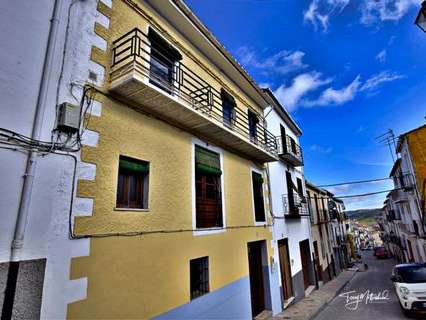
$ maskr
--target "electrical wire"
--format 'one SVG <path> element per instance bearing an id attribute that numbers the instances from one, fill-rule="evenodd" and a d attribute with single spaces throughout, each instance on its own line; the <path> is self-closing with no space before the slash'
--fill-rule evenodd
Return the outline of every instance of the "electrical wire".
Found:
<path id="1" fill-rule="evenodd" d="M 319 187 L 327 187 L 338 186 L 354 184 L 370 183 L 371 182 L 383 181 L 393 179 L 389 177 L 385 177 L 387 178 L 383 178 L 364 180 L 354 181 L 337 183 L 333 184 L 323 185 L 316 186 Z"/>
<path id="2" fill-rule="evenodd" d="M 392 189 L 375 192 L 366 193 L 354 195 L 336 196 L 334 196 L 334 198 L 341 199 L 352 198 L 357 197 L 361 197 L 374 195 L 383 193 L 387 193 L 393 191 L 400 190 L 403 188 L 394 188 L 396 189 Z"/>

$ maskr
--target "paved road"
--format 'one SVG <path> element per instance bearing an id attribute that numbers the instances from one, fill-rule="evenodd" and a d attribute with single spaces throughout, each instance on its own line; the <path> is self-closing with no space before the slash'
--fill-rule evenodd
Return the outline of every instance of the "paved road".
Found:
<path id="1" fill-rule="evenodd" d="M 342 319 L 347 320 L 377 320 L 384 319 L 388 320 L 401 319 L 405 319 L 401 312 L 395 292 L 394 293 L 393 283 L 389 280 L 392 268 L 396 264 L 393 259 L 377 260 L 373 255 L 372 251 L 365 251 L 363 259 L 368 265 L 368 270 L 364 272 L 358 272 L 352 280 L 341 292 L 314 320 L 338 320 Z M 346 301 L 345 297 L 341 297 L 342 294 L 351 291 L 356 291 L 351 293 L 352 296 L 356 294 L 364 293 L 368 290 L 376 294 L 388 290 L 389 296 L 389 300 L 383 300 L 382 303 L 365 303 L 366 298 L 360 302 L 356 310 L 348 310 L 345 305 Z M 351 306 L 355 309 L 354 305 Z"/>

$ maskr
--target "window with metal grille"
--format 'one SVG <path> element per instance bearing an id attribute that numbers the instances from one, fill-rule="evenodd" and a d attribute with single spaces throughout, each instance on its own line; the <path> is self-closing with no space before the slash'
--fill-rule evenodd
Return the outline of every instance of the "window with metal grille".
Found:
<path id="1" fill-rule="evenodd" d="M 191 300 L 203 295 L 209 292 L 209 264 L 208 257 L 199 258 L 190 260 L 190 290 Z"/>
<path id="2" fill-rule="evenodd" d="M 149 178 L 149 162 L 138 160 L 123 156 L 120 156 L 119 162 L 118 183 L 117 189 L 116 208 L 123 208 L 148 209 L 148 200 Z"/>
<path id="3" fill-rule="evenodd" d="M 263 179 L 261 174 L 252 171 L 253 196 L 254 198 L 255 222 L 264 222 L 266 221 L 265 216 L 264 201 L 263 194 Z"/>
<path id="4" fill-rule="evenodd" d="M 220 158 L 219 154 L 197 146 L 195 148 L 195 172 L 196 194 L 196 228 L 204 228 L 223 227 L 221 192 L 221 176 L 222 172 L 220 168 Z"/>

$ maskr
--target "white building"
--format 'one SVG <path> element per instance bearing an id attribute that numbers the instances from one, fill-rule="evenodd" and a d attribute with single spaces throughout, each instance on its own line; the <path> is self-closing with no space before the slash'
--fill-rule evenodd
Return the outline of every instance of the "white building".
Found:
<path id="1" fill-rule="evenodd" d="M 83 133 L 78 130 L 80 103 L 91 106 L 86 115 L 96 116 L 101 112 L 100 103 L 88 104 L 89 99 L 81 100 L 83 95 L 83 85 L 89 81 L 95 84 L 103 83 L 104 69 L 91 60 L 92 46 L 106 51 L 106 42 L 95 33 L 95 23 L 108 28 L 109 19 L 98 11 L 99 6 L 111 6 L 111 0 L 72 1 L 68 0 L 2 1 L 0 13 L 1 41 L 3 45 L 0 54 L 0 95 L 2 99 L 2 111 L 0 115 L 0 163 L 2 182 L 0 186 L 0 303 L 3 307 L 3 316 L 24 319 L 46 318 L 55 319 L 65 318 L 67 304 L 82 299 L 86 296 L 87 282 L 85 278 L 70 280 L 70 258 L 88 255 L 90 243 L 88 239 L 70 240 L 70 217 L 74 208 L 85 214 L 91 214 L 91 201 L 76 199 L 72 208 L 73 189 L 78 179 L 93 179 L 96 173 L 96 166 L 80 163 L 78 150 L 81 140 L 83 144 L 97 144 L 97 134 L 87 130 Z M 70 111 L 77 129 L 63 126 L 60 131 L 52 131 L 58 127 L 59 105 L 65 102 L 75 105 Z"/>
<path id="2" fill-rule="evenodd" d="M 388 206 L 389 210 L 393 210 L 393 217 L 398 217 L 401 219 L 397 223 L 399 233 L 404 251 L 406 261 L 419 262 L 426 262 L 426 243 L 424 239 L 425 234 L 422 219 L 420 199 L 416 183 L 413 164 L 408 147 L 408 145 L 405 139 L 400 139 L 397 150 L 401 157 L 396 160 L 392 169 L 390 175 L 394 183 L 394 190 L 390 193 Z"/>
<path id="3" fill-rule="evenodd" d="M 311 253 L 312 247 L 310 236 L 310 221 L 307 203 L 305 181 L 303 173 L 303 158 L 302 151 L 299 145 L 299 138 L 302 133 L 297 125 L 268 89 L 264 89 L 265 93 L 270 97 L 271 108 L 265 110 L 265 118 L 268 123 L 268 130 L 278 138 L 280 161 L 268 164 L 268 172 L 270 184 L 269 189 L 271 193 L 271 212 L 273 216 L 273 233 L 274 265 L 271 280 L 271 290 L 273 313 L 277 313 L 293 302 L 304 297 L 314 288 L 315 279 Z"/>

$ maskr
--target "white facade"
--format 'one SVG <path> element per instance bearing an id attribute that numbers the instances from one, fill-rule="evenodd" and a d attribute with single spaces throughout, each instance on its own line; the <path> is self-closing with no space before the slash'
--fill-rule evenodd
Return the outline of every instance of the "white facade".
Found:
<path id="1" fill-rule="evenodd" d="M 43 70 L 45 75 L 46 95 L 44 112 L 41 116 L 42 124 L 39 140 L 50 142 L 52 131 L 55 127 L 58 103 L 67 102 L 78 105 L 82 95 L 82 87 L 88 80 L 89 72 L 96 76 L 97 83 L 102 83 L 104 75 L 104 68 L 90 60 L 92 46 L 96 46 L 102 50 L 106 50 L 106 42 L 94 33 L 95 21 L 108 28 L 109 20 L 97 11 L 98 1 L 44 0 L 35 1 L 17 0 L 2 3 L 0 13 L 0 41 L 4 44 L 0 53 L 1 68 L 0 95 L 2 99 L 2 111 L 0 115 L 0 128 L 31 137 L 33 129 Z M 38 310 L 30 310 L 43 318 L 58 319 L 65 318 L 68 303 L 86 298 L 87 278 L 69 280 L 71 258 L 88 255 L 90 243 L 88 239 L 69 240 L 70 209 L 76 210 L 81 214 L 91 214 L 91 199 L 74 199 L 74 208 L 70 208 L 73 188 L 72 183 L 76 158 L 76 179 L 94 179 L 97 167 L 79 162 L 79 151 L 65 155 L 51 152 L 47 154 L 37 153 L 37 161 L 30 199 L 23 244 L 22 248 L 12 252 L 11 246 L 17 221 L 27 160 L 29 153 L 20 147 L 0 142 L 0 174 L 2 178 L 0 202 L 0 265 L 4 265 L 1 276 L 3 281 L 7 276 L 9 261 L 25 261 L 39 259 L 46 259 L 42 289 L 42 303 Z M 87 130 L 82 138 L 84 143 L 97 145 L 97 134 Z M 95 102 L 91 110 L 92 116 L 100 116 L 102 106 Z M 52 59 L 48 68 L 44 68 L 48 46 L 52 52 Z M 57 21 L 57 35 L 49 40 L 49 29 Z M 57 16 L 51 21 L 55 3 L 57 7 Z M 107 5 L 111 5 L 110 1 L 102 0 Z"/>
<path id="2" fill-rule="evenodd" d="M 287 239 L 290 259 L 291 276 L 293 279 L 293 294 L 296 289 L 294 288 L 295 282 L 299 281 L 302 268 L 300 242 L 307 239 L 309 240 L 309 259 L 312 260 L 311 253 L 312 251 L 310 221 L 309 216 L 303 216 L 299 218 L 291 219 L 285 217 L 288 212 L 286 207 L 283 202 L 283 197 L 286 198 L 288 191 L 286 177 L 286 171 L 290 172 L 293 184 L 297 187 L 297 177 L 302 181 L 303 189 L 303 195 L 306 200 L 306 192 L 305 181 L 303 173 L 303 167 L 295 167 L 282 160 L 267 164 L 268 167 L 271 198 L 270 210 L 273 216 L 273 238 L 272 245 L 274 252 L 274 264 L 271 276 L 271 290 L 273 314 L 282 311 L 286 304 L 292 301 L 281 301 L 282 294 L 280 291 L 283 286 L 283 279 L 281 279 L 280 260 L 278 248 L 278 241 L 282 239 Z M 286 134 L 293 138 L 297 144 L 299 144 L 298 133 L 294 131 L 278 112 L 275 108 L 282 108 L 279 106 L 265 110 L 266 120 L 268 123 L 268 130 L 276 136 L 280 136 L 281 132 L 280 125 L 284 127 Z M 298 274 L 299 278 L 293 278 Z"/>
<path id="3" fill-rule="evenodd" d="M 398 150 L 400 157 L 395 163 L 391 173 L 394 183 L 395 190 L 390 193 L 386 205 L 395 217 L 394 224 L 396 228 L 395 233 L 399 234 L 401 244 L 400 246 L 404 253 L 404 257 L 405 261 L 420 262 L 426 262 L 426 241 L 422 239 L 425 235 L 421 215 L 420 196 L 416 182 L 413 163 L 408 146 L 407 140 L 403 137 L 398 144 Z"/>

